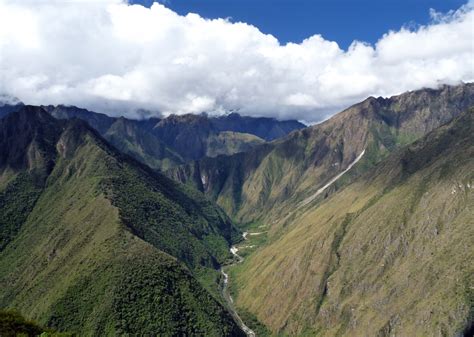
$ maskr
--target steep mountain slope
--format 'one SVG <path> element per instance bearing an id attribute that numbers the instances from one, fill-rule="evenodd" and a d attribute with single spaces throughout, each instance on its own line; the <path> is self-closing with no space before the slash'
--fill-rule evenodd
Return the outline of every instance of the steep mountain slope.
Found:
<path id="1" fill-rule="evenodd" d="M 122 152 L 128 154 L 138 160 L 154 169 L 165 169 L 177 165 L 185 163 L 181 156 L 162 142 L 152 131 L 154 125 L 160 120 L 154 118 L 146 120 L 140 121 L 123 118 L 115 118 L 102 114 L 71 106 L 57 105 L 59 106 L 48 106 L 42 107 L 57 119 L 68 119 L 77 118 L 85 121 L 96 130 L 107 140 Z"/>
<path id="2" fill-rule="evenodd" d="M 346 187 L 328 196 L 320 195 L 311 203 L 295 211 L 287 232 L 270 244 L 248 258 L 231 275 L 238 286 L 237 305 L 250 311 L 275 331 L 282 331 L 291 335 L 328 336 L 461 336 L 463 332 L 472 331 L 474 318 L 474 252 L 472 245 L 474 236 L 474 110 L 470 110 L 411 145 L 394 153 Z"/>
<path id="3" fill-rule="evenodd" d="M 58 119 L 68 119 L 77 118 L 86 121 L 90 126 L 96 130 L 101 134 L 105 134 L 112 125 L 116 120 L 116 118 L 110 117 L 104 114 L 94 112 L 74 106 L 57 105 L 59 106 L 47 105 L 49 106 L 42 106 L 43 109 L 49 113 L 54 117 Z"/>
<path id="4" fill-rule="evenodd" d="M 153 130 L 156 135 L 166 144 L 175 150 L 186 160 L 192 160 L 201 158 L 205 156 L 207 152 L 207 139 L 212 135 L 216 133 L 209 119 L 204 115 L 187 114 L 182 116 L 172 115 L 164 119 L 157 123 Z"/>
<path id="5" fill-rule="evenodd" d="M 243 335 L 231 316 L 215 298 L 204 289 L 185 265 L 197 272 L 216 267 L 228 257 L 228 246 L 235 231 L 225 215 L 197 192 L 182 187 L 114 149 L 83 121 L 58 121 L 40 108 L 28 106 L 18 112 L 11 113 L 0 121 L 0 232 L 1 236 L 0 259 L 0 306 L 14 308 L 45 325 L 64 331 L 79 332 L 84 335 L 149 334 L 180 335 Z"/>
<path id="6" fill-rule="evenodd" d="M 142 127 L 146 126 L 138 122 L 121 117 L 116 120 L 104 134 L 104 138 L 108 140 L 112 144 L 123 152 L 139 160 L 154 169 L 165 169 L 184 162 L 183 158 L 167 146 L 151 132 Z"/>
<path id="7" fill-rule="evenodd" d="M 176 180 L 191 184 L 210 196 L 240 223 L 258 220 L 268 224 L 275 224 L 275 231 L 291 219 L 293 209 L 316 194 L 320 188 L 346 169 L 364 152 L 356 169 L 339 181 L 339 185 L 376 164 L 397 148 L 410 143 L 458 115 L 462 111 L 474 105 L 474 84 L 463 84 L 458 86 L 445 86 L 437 90 L 425 89 L 407 93 L 386 99 L 372 97 L 347 109 L 321 124 L 294 132 L 286 138 L 259 146 L 245 153 L 226 157 L 206 158 L 187 165 L 169 170 L 167 174 Z"/>

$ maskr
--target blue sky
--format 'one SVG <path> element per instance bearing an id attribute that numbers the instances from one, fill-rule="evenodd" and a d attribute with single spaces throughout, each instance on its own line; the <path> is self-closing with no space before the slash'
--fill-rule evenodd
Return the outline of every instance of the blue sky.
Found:
<path id="1" fill-rule="evenodd" d="M 430 20 L 429 11 L 431 7 L 439 12 L 445 12 L 457 9 L 467 1 L 457 0 L 167 0 L 161 2 L 174 11 L 182 15 L 192 12 L 207 18 L 221 18 L 232 17 L 232 21 L 244 21 L 257 27 L 264 33 L 269 33 L 277 37 L 280 42 L 299 42 L 308 37 L 315 34 L 321 34 L 325 39 L 337 42 L 341 48 L 347 49 L 353 40 L 360 40 L 374 44 L 382 35 L 390 30 L 397 30 L 406 25 L 427 24 Z M 149 6 L 154 2 L 150 0 L 134 0 L 130 2 Z"/>

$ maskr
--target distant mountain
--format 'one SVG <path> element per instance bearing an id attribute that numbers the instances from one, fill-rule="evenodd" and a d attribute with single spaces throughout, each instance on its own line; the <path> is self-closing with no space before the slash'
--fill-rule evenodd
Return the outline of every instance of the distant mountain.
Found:
<path id="1" fill-rule="evenodd" d="M 167 169 L 187 162 L 205 157 L 212 157 L 223 154 L 227 155 L 247 151 L 257 145 L 264 143 L 264 140 L 272 140 L 286 135 L 294 130 L 301 129 L 304 125 L 296 121 L 280 121 L 270 118 L 263 118 L 243 117 L 235 113 L 220 117 L 209 117 L 205 115 L 196 115 L 190 114 L 178 116 L 172 115 L 164 119 L 154 118 L 142 120 L 132 120 L 121 117 L 116 118 L 72 106 L 57 105 L 59 106 L 43 106 L 44 109 L 58 119 L 65 119 L 78 118 L 87 122 L 105 138 L 121 151 L 130 155 L 142 162 L 155 169 Z"/>
<path id="2" fill-rule="evenodd" d="M 154 134 L 167 145 L 172 148 L 178 153 L 187 161 L 199 159 L 208 156 L 215 156 L 221 154 L 230 154 L 247 151 L 254 146 L 264 143 L 262 139 L 250 133 L 238 132 L 230 132 L 224 128 L 219 129 L 213 124 L 218 118 L 210 118 L 205 115 L 198 115 L 189 114 L 180 116 L 172 115 L 158 122 L 153 129 Z"/>
<path id="3" fill-rule="evenodd" d="M 185 163 L 183 158 L 159 139 L 152 131 L 155 123 L 159 122 L 159 119 L 151 119 L 142 121 L 127 119 L 122 117 L 118 118 L 110 117 L 104 114 L 94 112 L 73 106 L 57 105 L 59 106 L 43 106 L 44 109 L 57 119 L 68 119 L 77 118 L 85 121 L 96 130 L 107 140 L 118 149 L 122 152 L 127 154 L 155 169 L 165 169 L 176 165 Z"/>
<path id="4" fill-rule="evenodd" d="M 240 114 L 234 112 L 227 115 L 210 118 L 212 124 L 220 131 L 231 131 L 256 135 L 257 136 L 267 141 L 271 141 L 285 136 L 295 130 L 299 130 L 307 126 L 295 120 L 279 121 L 275 119 L 262 117 L 258 118 L 238 115 Z"/>
<path id="5" fill-rule="evenodd" d="M 45 326 L 82 335 L 180 335 L 237 336 L 244 335 L 222 304 L 203 287 L 219 274 L 216 270 L 229 256 L 229 246 L 233 237 L 238 234 L 227 216 L 198 192 L 183 187 L 116 150 L 85 122 L 78 120 L 57 120 L 40 107 L 27 106 L 0 119 L 0 249 L 0 307 L 14 308 Z"/>
<path id="6" fill-rule="evenodd" d="M 3 94 L 0 94 L 0 118 L 1 118 L 7 115 L 12 112 L 17 111 L 23 106 L 23 104 L 20 100 L 15 97 Z"/>
<path id="7" fill-rule="evenodd" d="M 179 181 L 190 184 L 207 194 L 223 207 L 230 216 L 243 223 L 258 221 L 275 225 L 273 230 L 283 227 L 289 221 L 296 206 L 308 201 L 325 185 L 348 168 L 363 153 L 357 166 L 334 186 L 334 189 L 375 165 L 397 149 L 412 142 L 459 115 L 463 111 L 474 105 L 474 83 L 455 86 L 445 86 L 438 89 L 423 89 L 388 98 L 377 98 L 371 97 L 362 102 L 351 107 L 320 124 L 297 131 L 282 139 L 255 147 L 249 151 L 228 156 L 219 156 L 215 158 L 204 158 L 195 162 L 169 170 L 166 174 Z"/>
<path id="8" fill-rule="evenodd" d="M 410 126 L 409 131 L 417 135 L 435 126 L 447 110 L 456 116 L 452 122 L 435 129 L 414 143 L 395 152 L 339 190 L 321 194 L 300 208 L 295 207 L 283 233 L 248 258 L 232 275 L 239 288 L 236 304 L 254 314 L 275 332 L 297 336 L 471 336 L 474 329 L 474 251 L 472 243 L 474 236 L 474 109 L 459 114 L 456 109 L 463 104 L 454 97 L 464 96 L 465 89 L 459 87 L 412 93 L 393 98 L 388 101 L 372 100 L 366 103 L 388 108 L 379 113 L 389 125 Z M 425 108 L 407 116 L 402 112 L 394 116 L 394 107 L 413 107 L 411 99 L 425 103 Z M 451 102 L 453 106 L 431 99 L 437 94 Z M 421 123 L 413 121 L 414 114 Z"/>

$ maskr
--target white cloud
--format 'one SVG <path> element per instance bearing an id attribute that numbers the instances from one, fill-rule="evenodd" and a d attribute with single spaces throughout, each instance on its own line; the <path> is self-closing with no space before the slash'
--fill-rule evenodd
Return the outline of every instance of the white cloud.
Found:
<path id="1" fill-rule="evenodd" d="M 87 1 L 14 1 L 0 0 L 0 93 L 6 93 L 32 104 L 72 104 L 114 114 L 132 114 L 133 109 L 142 108 L 169 113 L 236 110 L 249 114 L 303 119 L 307 121 L 317 121 L 338 110 L 370 95 L 385 96 L 423 87 L 434 87 L 441 83 L 454 83 L 474 80 L 474 7 L 471 2 L 458 10 L 444 14 L 431 10 L 432 24 L 414 29 L 403 28 L 386 33 L 375 45 L 355 41 L 347 51 L 317 34 L 299 44 L 291 43 L 282 46 L 274 36 L 262 34 L 256 27 L 241 22 L 233 23 L 227 19 L 207 20 L 195 14 L 181 16 L 157 2 L 150 8 L 127 4 L 119 0 Z"/>

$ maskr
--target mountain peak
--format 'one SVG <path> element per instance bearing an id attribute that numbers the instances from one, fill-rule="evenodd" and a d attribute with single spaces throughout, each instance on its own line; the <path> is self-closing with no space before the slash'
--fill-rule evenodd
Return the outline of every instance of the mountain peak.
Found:
<path id="1" fill-rule="evenodd" d="M 56 156 L 55 145 L 61 131 L 61 123 L 52 117 L 43 109 L 39 107 L 29 106 L 25 106 L 19 110 L 12 112 L 0 121 L 0 172 L 8 168 L 14 171 L 26 168 L 29 170 L 38 169 L 43 173 L 48 171 L 51 166 Z"/>
<path id="2" fill-rule="evenodd" d="M 0 94 L 0 107 L 2 107 L 6 105 L 22 105 L 23 103 L 16 97 L 6 94 Z"/>
<path id="3" fill-rule="evenodd" d="M 28 117 L 33 120 L 53 120 L 55 119 L 42 108 L 37 106 L 27 105 L 25 105 L 22 107 L 17 111 L 11 113 L 7 118 L 17 118 Z"/>

